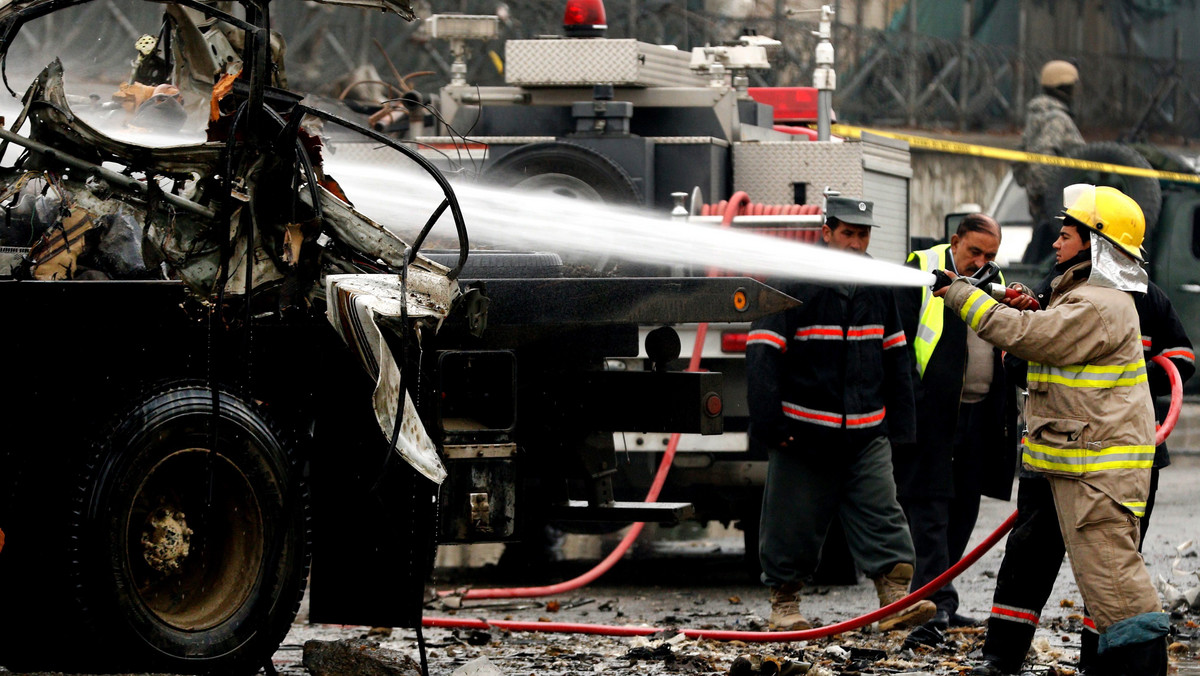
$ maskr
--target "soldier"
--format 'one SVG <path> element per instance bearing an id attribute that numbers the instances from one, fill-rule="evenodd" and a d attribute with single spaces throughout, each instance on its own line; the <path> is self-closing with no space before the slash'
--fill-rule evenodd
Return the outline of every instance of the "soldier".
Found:
<path id="1" fill-rule="evenodd" d="M 1025 113 L 1025 124 L 1020 148 L 1026 152 L 1062 156 L 1085 143 L 1073 119 L 1071 108 L 1079 78 L 1077 67 L 1066 61 L 1055 60 L 1044 64 L 1040 78 L 1042 93 L 1028 101 Z M 1017 163 L 1013 167 L 1014 180 L 1026 190 L 1029 200 L 1029 209 L 1034 225 L 1033 240 L 1027 248 L 1023 263 L 1035 263 L 1050 252 L 1050 245 L 1057 237 L 1057 228 L 1052 221 L 1053 214 L 1046 214 L 1045 197 L 1055 167 L 1044 164 Z"/>
<path id="2" fill-rule="evenodd" d="M 841 517 L 848 545 L 860 569 L 874 580 L 881 608 L 906 596 L 913 574 L 915 557 L 912 540 L 896 495 L 889 436 L 911 444 L 915 422 L 909 353 L 893 295 L 886 287 L 785 282 L 777 287 L 805 303 L 801 306 L 754 322 L 747 345 L 748 396 L 752 442 L 768 449 L 768 466 L 760 525 L 760 553 L 763 582 L 771 588 L 770 627 L 775 630 L 797 630 L 811 627 L 799 610 L 798 591 L 817 566 L 818 554 L 835 513 Z M 871 201 L 830 196 L 827 201 L 823 240 L 832 249 L 865 255 L 873 224 Z M 915 626 L 931 619 L 937 610 L 933 603 L 924 600 L 878 621 L 880 630 Z"/>

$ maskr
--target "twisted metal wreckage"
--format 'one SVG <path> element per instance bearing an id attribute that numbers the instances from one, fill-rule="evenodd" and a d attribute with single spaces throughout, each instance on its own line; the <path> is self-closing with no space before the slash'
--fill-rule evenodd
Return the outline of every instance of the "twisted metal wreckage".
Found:
<path id="1" fill-rule="evenodd" d="M 215 1 L 187 0 L 166 4 L 163 34 L 139 41 L 137 70 L 115 98 L 126 98 L 130 128 L 174 132 L 187 118 L 208 113 L 207 143 L 151 148 L 106 136 L 75 114 L 64 88 L 62 62 L 56 58 L 39 75 L 23 96 L 23 108 L 9 129 L 0 128 L 0 157 L 11 143 L 27 150 L 11 167 L 0 167 L 0 202 L 8 205 L 0 236 L 8 274 L 17 279 L 80 280 L 165 278 L 183 280 L 197 299 L 212 307 L 241 306 L 246 313 L 304 313 L 328 304 L 330 321 L 378 381 L 374 404 L 379 423 L 403 457 L 430 479 L 440 483 L 446 472 L 410 401 L 405 403 L 402 426 L 395 417 L 401 375 L 374 318 L 398 332 L 435 330 L 462 293 L 455 281 L 467 254 L 467 235 L 455 194 L 441 174 L 416 152 L 365 127 L 301 103 L 301 97 L 274 86 L 282 81 L 281 40 L 269 32 L 269 0 L 245 1 L 245 21 L 221 10 Z M 322 171 L 322 123 L 334 123 L 404 154 L 433 175 L 446 197 L 411 245 L 352 207 L 335 180 Z M 452 270 L 416 254 L 425 236 L 448 208 L 459 235 L 460 259 Z M 22 24 L 81 0 L 12 1 L 4 7 L 0 51 L 5 58 Z M 388 11 L 411 20 L 413 10 L 404 0 L 331 0 L 327 3 Z M 145 85 L 156 78 L 180 84 Z M 28 121 L 28 137 L 16 132 Z"/>

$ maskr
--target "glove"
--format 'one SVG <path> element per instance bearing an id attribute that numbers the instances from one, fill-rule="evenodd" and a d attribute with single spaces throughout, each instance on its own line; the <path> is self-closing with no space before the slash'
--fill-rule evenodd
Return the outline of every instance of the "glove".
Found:
<path id="1" fill-rule="evenodd" d="M 1031 296 L 1036 297 L 1033 290 L 1026 285 L 1020 282 L 1012 282 L 1007 285 L 1008 288 L 1016 290 L 1023 294 Z"/>

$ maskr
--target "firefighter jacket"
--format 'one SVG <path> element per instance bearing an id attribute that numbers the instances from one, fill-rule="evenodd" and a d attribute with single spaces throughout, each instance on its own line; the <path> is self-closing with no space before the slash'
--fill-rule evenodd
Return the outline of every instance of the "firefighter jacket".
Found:
<path id="1" fill-rule="evenodd" d="M 912 364 L 893 295 L 888 287 L 844 285 L 830 286 L 786 280 L 772 285 L 802 301 L 801 306 L 754 321 L 747 342 L 748 398 L 752 439 L 775 449 L 785 445 L 789 436 L 796 440 L 787 446 L 822 453 L 836 453 L 828 446 L 863 445 L 877 437 L 887 435 L 899 443 L 915 441 L 915 420 L 912 387 Z"/>
<path id="2" fill-rule="evenodd" d="M 1028 362 L 1028 400 L 1025 408 L 1027 432 L 1022 459 L 1025 466 L 1043 473 L 1083 480 L 1139 516 L 1143 515 L 1154 454 L 1154 414 L 1148 385 L 1137 312 L 1131 293 L 1088 283 L 1092 263 L 1079 263 L 1065 272 L 1056 282 L 1046 310 L 1021 312 L 1005 306 L 965 282 L 956 280 L 946 292 L 945 301 L 980 337 Z"/>
<path id="3" fill-rule="evenodd" d="M 967 325 L 927 288 L 897 290 L 897 303 L 905 333 L 916 362 L 918 375 L 914 379 L 914 392 L 917 414 L 917 441 L 915 445 L 898 445 L 892 449 L 898 493 L 903 498 L 954 498 L 954 444 L 967 359 Z M 1000 499 L 1009 499 L 1016 465 L 1016 440 L 1010 437 L 1005 421 L 1005 408 L 1009 403 L 1004 384 L 1004 369 L 1000 350 L 994 347 L 992 382 L 988 395 L 979 403 L 985 423 L 975 430 L 972 458 L 960 458 L 957 463 L 977 467 L 983 495 Z M 956 270 L 948 243 L 910 254 L 908 265 L 927 271 L 938 269 Z"/>
<path id="4" fill-rule="evenodd" d="M 1151 394 L 1155 401 L 1156 420 L 1163 421 L 1169 408 L 1170 382 L 1164 370 L 1151 360 L 1160 354 L 1170 360 L 1179 372 L 1181 383 L 1185 383 L 1195 372 L 1195 357 L 1193 345 L 1186 333 L 1180 319 L 1165 293 L 1151 281 L 1145 294 L 1134 294 L 1135 306 L 1138 312 L 1143 352 L 1147 365 L 1147 373 Z M 1017 386 L 1024 388 L 1026 367 L 1025 361 L 1008 354 L 1005 360 L 1006 371 Z M 1042 306 L 1048 305 L 1054 281 L 1060 273 L 1056 271 L 1047 276 L 1033 292 Z M 1156 446 L 1154 468 L 1162 468 L 1171 464 L 1166 443 Z"/>

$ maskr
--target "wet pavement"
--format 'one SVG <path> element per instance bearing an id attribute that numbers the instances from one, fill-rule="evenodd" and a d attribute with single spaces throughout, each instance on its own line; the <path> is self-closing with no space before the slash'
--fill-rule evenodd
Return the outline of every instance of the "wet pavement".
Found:
<path id="1" fill-rule="evenodd" d="M 737 531 L 679 529 L 660 531 L 656 541 L 637 547 L 606 576 L 587 588 L 551 599 L 520 601 L 465 601 L 463 610 L 429 609 L 426 615 L 534 621 L 650 626 L 667 630 L 656 639 L 541 633 L 432 629 L 425 630 L 430 675 L 442 676 L 483 655 L 505 674 L 685 673 L 727 674 L 738 655 L 756 654 L 815 665 L 809 674 L 956 674 L 965 672 L 983 639 L 981 628 L 952 631 L 945 646 L 913 652 L 900 649 L 905 632 L 878 633 L 865 628 L 826 639 L 788 644 L 682 640 L 663 644 L 679 627 L 761 631 L 770 609 L 766 593 L 744 566 L 741 536 Z M 1200 508 L 1195 487 L 1200 484 L 1200 454 L 1178 454 L 1172 467 L 1164 471 L 1145 552 L 1153 579 L 1169 581 L 1181 591 L 1200 584 L 1194 571 L 1200 567 L 1196 546 L 1179 546 L 1200 537 Z M 1068 674 L 1075 670 L 1082 605 L 1067 565 L 1063 567 L 1026 666 L 1035 674 Z M 567 552 L 595 550 L 596 554 L 555 564 L 544 578 L 491 566 L 439 568 L 435 578 L 440 587 L 542 584 L 559 581 L 583 572 L 600 557 L 596 538 L 569 537 Z M 802 611 L 818 626 L 851 619 L 877 607 L 873 586 L 865 579 L 857 585 L 807 588 L 801 602 Z M 1003 541 L 956 581 L 963 613 L 980 619 L 987 616 Z M 306 624 L 300 619 L 274 659 L 280 674 L 305 674 L 300 663 L 303 641 L 366 637 L 370 628 Z M 1200 674 L 1198 614 L 1177 613 L 1172 662 L 1176 674 Z M 1012 512 L 1014 504 L 985 498 L 971 546 L 982 540 Z M 417 656 L 415 631 L 398 629 L 390 636 L 376 636 L 381 645 Z M 494 559 L 495 547 L 472 553 L 480 560 Z"/>
<path id="2" fill-rule="evenodd" d="M 739 655 L 757 655 L 809 666 L 812 676 L 839 674 L 962 674 L 971 665 L 983 638 L 982 629 L 954 630 L 943 647 L 901 650 L 904 632 L 852 631 L 826 639 L 792 643 L 752 643 L 681 639 L 674 629 L 762 630 L 770 610 L 766 591 L 746 568 L 741 535 L 737 530 L 686 526 L 662 530 L 633 549 L 610 573 L 588 587 L 553 598 L 506 601 L 465 601 L 461 610 L 429 607 L 426 616 L 658 627 L 665 631 L 651 638 L 621 638 L 591 635 L 444 629 L 425 629 L 430 676 L 448 676 L 471 660 L 484 656 L 505 676 L 618 673 L 639 674 L 728 674 Z M 1145 551 L 1153 579 L 1169 582 L 1181 592 L 1200 585 L 1198 548 L 1189 542 L 1200 540 L 1200 452 L 1176 452 L 1174 465 L 1164 471 Z M 443 548 L 434 580 L 438 589 L 543 584 L 569 579 L 587 570 L 615 544 L 615 536 L 568 536 L 564 548 L 569 557 L 542 570 L 495 565 L 500 549 L 495 545 Z M 1073 673 L 1078 651 L 1081 602 L 1068 568 L 1063 566 L 1028 660 L 1029 673 L 1049 676 Z M 291 676 L 307 675 L 302 663 L 304 641 L 368 637 L 416 659 L 419 654 L 414 630 L 379 631 L 368 627 L 308 624 L 305 605 L 273 661 L 278 673 Z M 806 588 L 800 608 L 817 625 L 852 619 L 877 607 L 873 586 L 865 578 L 856 585 Z M 956 581 L 963 614 L 986 618 L 1003 547 L 1003 541 Z M 1200 676 L 1200 614 L 1185 610 L 1176 614 L 1171 658 L 1173 674 Z M 984 498 L 972 545 L 982 540 L 1012 512 L 1014 504 Z"/>

